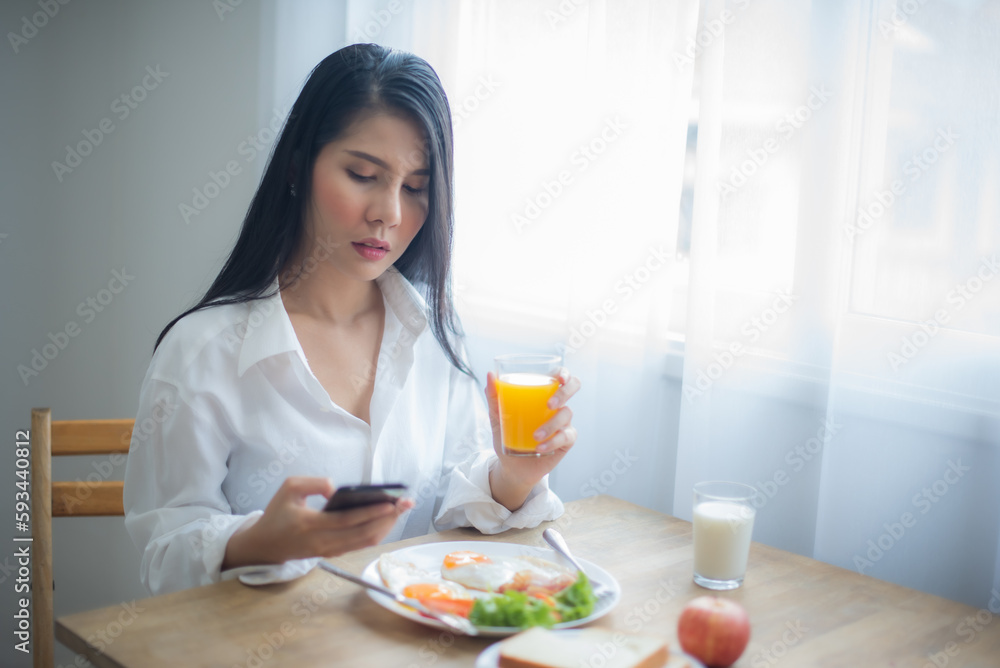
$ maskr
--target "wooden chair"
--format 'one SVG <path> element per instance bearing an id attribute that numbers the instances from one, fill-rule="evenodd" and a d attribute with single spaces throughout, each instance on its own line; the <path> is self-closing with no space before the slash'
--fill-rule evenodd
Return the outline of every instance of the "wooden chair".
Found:
<path id="1" fill-rule="evenodd" d="M 53 482 L 51 478 L 51 457 L 65 455 L 123 455 L 128 454 L 134 419 L 101 420 L 52 421 L 50 408 L 32 409 L 30 438 L 31 450 L 31 466 L 32 550 L 33 664 L 35 668 L 52 668 L 54 664 L 54 634 L 51 517 L 102 516 L 124 516 L 123 499 L 123 482 L 116 481 Z"/>

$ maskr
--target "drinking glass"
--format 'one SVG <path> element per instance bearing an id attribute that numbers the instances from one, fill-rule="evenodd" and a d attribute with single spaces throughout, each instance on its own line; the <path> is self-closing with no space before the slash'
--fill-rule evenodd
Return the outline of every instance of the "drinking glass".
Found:
<path id="1" fill-rule="evenodd" d="M 496 383 L 503 453 L 508 455 L 521 456 L 539 456 L 546 453 L 537 453 L 538 442 L 534 437 L 534 432 L 556 414 L 556 410 L 548 408 L 547 403 L 561 385 L 558 374 L 562 364 L 561 355 L 511 354 L 495 357 L 497 379 Z"/>
<path id="2" fill-rule="evenodd" d="M 751 501 L 757 491 L 753 487 L 741 483 L 717 481 L 697 483 L 694 488 L 693 524 L 694 544 L 694 582 L 707 589 L 720 590 L 735 589 L 742 584 L 746 570 L 753 526 L 756 511 Z"/>

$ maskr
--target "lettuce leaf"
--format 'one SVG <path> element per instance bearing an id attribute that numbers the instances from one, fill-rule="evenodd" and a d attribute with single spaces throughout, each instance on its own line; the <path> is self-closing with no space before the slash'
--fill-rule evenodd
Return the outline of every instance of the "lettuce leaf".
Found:
<path id="1" fill-rule="evenodd" d="M 576 582 L 555 595 L 556 607 L 562 621 L 572 621 L 584 618 L 593 613 L 596 600 L 592 587 L 585 573 L 579 572 Z"/>
<path id="2" fill-rule="evenodd" d="M 596 599 L 586 575 L 581 572 L 574 583 L 554 596 L 555 608 L 544 599 L 516 591 L 508 591 L 502 594 L 477 599 L 469 616 L 469 621 L 478 626 L 490 626 L 528 628 L 534 626 L 550 627 L 554 624 L 563 621 L 571 621 L 584 618 L 592 613 Z"/>
<path id="3" fill-rule="evenodd" d="M 499 595 L 477 599 L 469 616 L 469 621 L 478 626 L 494 626 L 528 628 L 534 626 L 550 627 L 558 621 L 553 608 L 542 600 L 517 591 L 508 591 Z"/>

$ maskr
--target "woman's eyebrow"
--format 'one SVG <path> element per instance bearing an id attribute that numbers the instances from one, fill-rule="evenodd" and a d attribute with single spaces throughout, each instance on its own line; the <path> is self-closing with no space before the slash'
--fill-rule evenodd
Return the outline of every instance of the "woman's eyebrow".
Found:
<path id="1" fill-rule="evenodd" d="M 384 169 L 392 171 L 390 167 L 384 160 L 370 154 L 360 151 L 345 149 L 345 152 L 356 157 L 366 160 Z M 412 175 L 430 175 L 430 171 L 427 167 L 413 171 Z"/>

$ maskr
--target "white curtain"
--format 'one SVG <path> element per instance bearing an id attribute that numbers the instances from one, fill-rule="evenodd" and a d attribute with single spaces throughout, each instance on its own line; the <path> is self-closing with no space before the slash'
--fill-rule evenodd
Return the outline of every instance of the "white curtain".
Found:
<path id="1" fill-rule="evenodd" d="M 689 517 L 693 482 L 718 477 L 753 483 L 761 493 L 755 538 L 841 566 L 982 606 L 998 581 L 1000 388 L 1000 221 L 995 188 L 1000 147 L 996 64 L 1000 55 L 1000 15 L 994 2 L 801 2 L 761 0 L 754 2 L 703 2 L 702 22 L 728 17 L 729 23 L 703 50 L 691 267 L 674 513 Z"/>
<path id="2" fill-rule="evenodd" d="M 1000 6 L 980 0 L 816 0 L 718 0 L 372 1 L 345 3 L 321 46 L 296 40 L 290 15 L 308 16 L 297 1 L 273 6 L 284 25 L 275 39 L 302 54 L 363 40 L 409 49 L 428 59 L 443 78 L 455 113 L 457 214 L 455 258 L 456 299 L 480 377 L 498 352 L 560 349 L 585 386 L 573 403 L 580 437 L 574 452 L 553 475 L 553 486 L 567 500 L 604 492 L 690 519 L 692 484 L 701 479 L 733 479 L 756 485 L 760 493 L 755 540 L 982 607 L 1000 581 L 1000 272 L 1000 83 Z M 276 74 L 275 90 L 294 91 L 306 70 Z"/>

